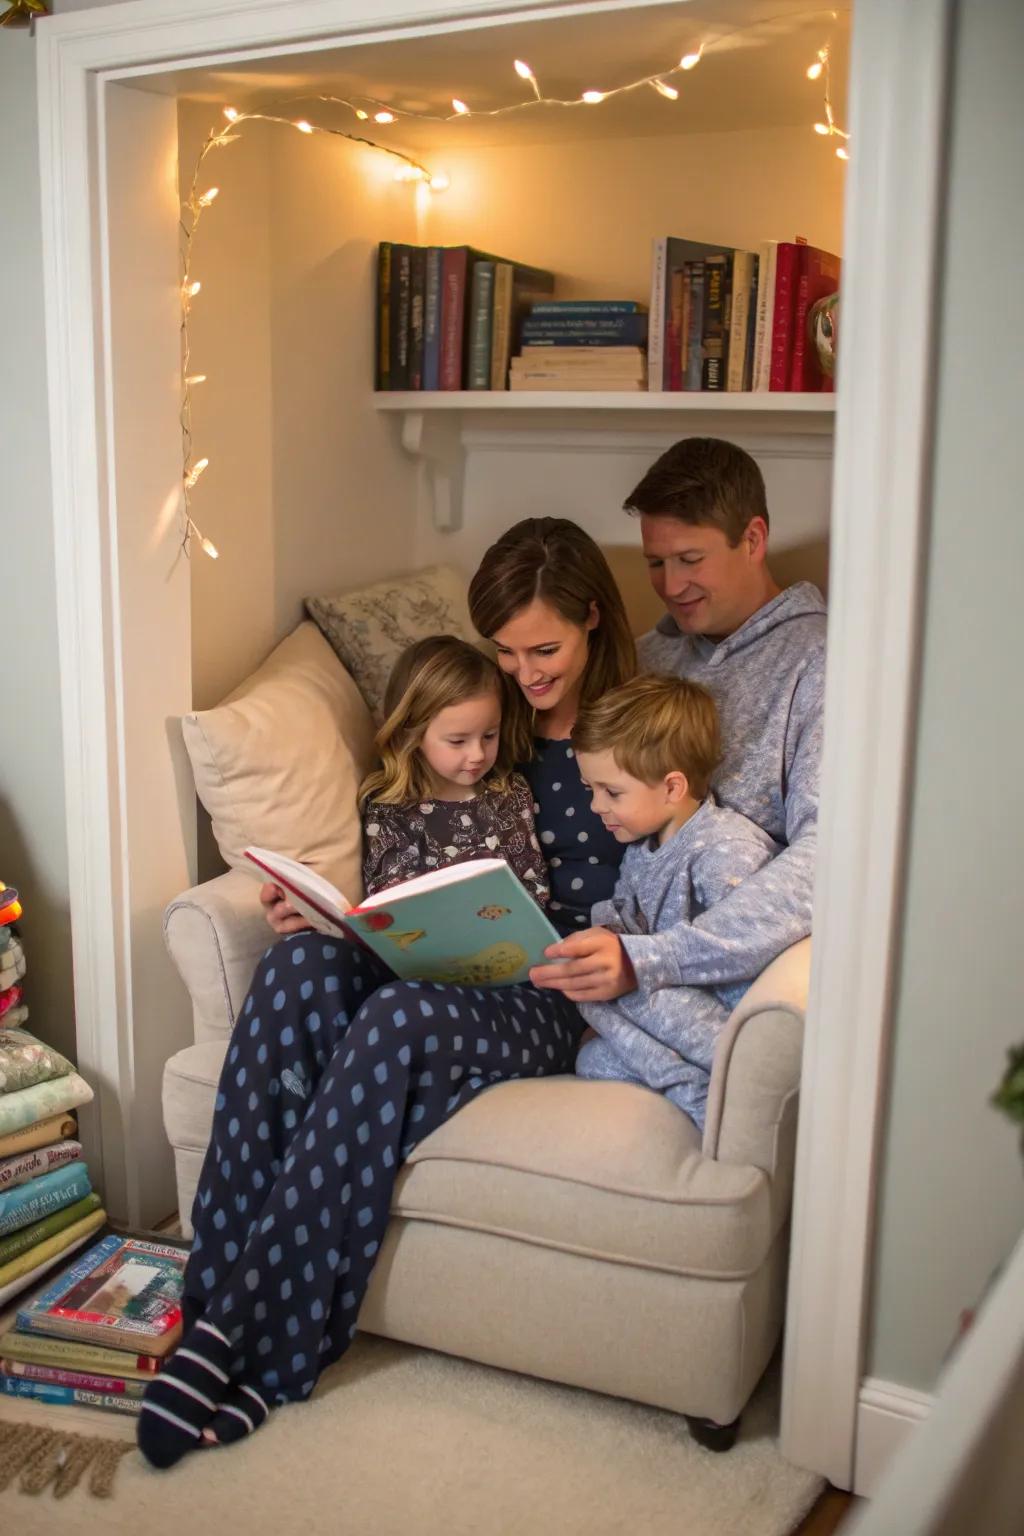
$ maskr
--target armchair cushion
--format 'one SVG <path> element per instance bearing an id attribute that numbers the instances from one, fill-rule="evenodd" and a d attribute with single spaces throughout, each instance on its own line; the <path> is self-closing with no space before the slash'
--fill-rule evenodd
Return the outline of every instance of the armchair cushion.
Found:
<path id="1" fill-rule="evenodd" d="M 314 624 L 304 621 L 276 648 L 262 665 L 217 707 L 184 716 L 182 726 L 200 800 L 211 816 L 218 847 L 227 865 L 252 870 L 243 853 L 250 842 L 271 848 L 306 863 L 333 882 L 352 903 L 361 899 L 361 832 L 356 803 L 358 785 L 373 760 L 373 724 L 357 688 Z"/>

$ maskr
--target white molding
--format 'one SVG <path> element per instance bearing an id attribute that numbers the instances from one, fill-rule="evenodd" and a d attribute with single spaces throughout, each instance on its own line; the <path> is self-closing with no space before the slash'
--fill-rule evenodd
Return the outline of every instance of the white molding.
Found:
<path id="1" fill-rule="evenodd" d="M 929 1416 L 934 1404 L 933 1396 L 893 1383 L 867 1377 L 860 1388 L 858 1404 L 853 1492 L 862 1497 L 872 1497 L 891 1462 L 911 1437 L 915 1428 Z"/>
<path id="2" fill-rule="evenodd" d="M 851 73 L 851 167 L 847 193 L 840 385 L 834 482 L 825 736 L 815 907 L 815 942 L 801 1093 L 791 1273 L 787 1316 L 781 1444 L 787 1458 L 825 1474 L 837 1487 L 850 1488 L 864 1348 L 880 1133 L 883 1122 L 892 982 L 898 950 L 907 776 L 911 760 L 933 407 L 934 314 L 946 132 L 950 0 L 919 0 L 911 6 L 860 0 L 855 13 Z"/>

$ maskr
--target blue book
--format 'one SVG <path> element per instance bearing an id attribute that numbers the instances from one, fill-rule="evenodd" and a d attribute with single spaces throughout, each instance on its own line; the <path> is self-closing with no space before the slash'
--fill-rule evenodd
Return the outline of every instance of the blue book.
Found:
<path id="1" fill-rule="evenodd" d="M 636 301 L 592 300 L 544 300 L 532 304 L 531 317 L 556 316 L 580 316 L 595 317 L 646 313 L 648 305 Z"/>
<path id="2" fill-rule="evenodd" d="M 426 260 L 424 315 L 424 346 L 422 388 L 426 390 L 437 390 L 440 386 L 441 298 L 442 247 L 427 247 Z"/>
<path id="3" fill-rule="evenodd" d="M 86 1197 L 92 1191 L 87 1167 L 79 1161 L 41 1176 L 0 1194 L 0 1236 L 20 1229 Z"/>
<path id="4" fill-rule="evenodd" d="M 536 317 L 532 315 L 523 322 L 521 333 L 522 341 L 532 344 L 543 341 L 561 345 L 587 344 L 593 338 L 600 338 L 602 344 L 644 345 L 648 332 L 648 316 L 641 314 L 599 317 L 582 316 L 577 318 L 552 316 Z"/>
<path id="5" fill-rule="evenodd" d="M 50 1404 L 87 1406 L 133 1414 L 141 1413 L 142 1402 L 140 1397 L 123 1393 L 103 1392 L 0 1373 L 0 1390 L 9 1396 L 29 1398 Z"/>
<path id="6" fill-rule="evenodd" d="M 470 304 L 467 317 L 468 333 L 466 387 L 471 390 L 490 389 L 492 324 L 495 275 L 495 261 L 487 259 L 476 261 L 472 272 Z"/>
<path id="7" fill-rule="evenodd" d="M 504 859 L 480 859 L 457 864 L 397 884 L 352 907 L 330 882 L 297 861 L 261 848 L 246 848 L 246 857 L 287 892 L 289 900 L 320 932 L 341 934 L 371 948 L 399 978 L 484 987 L 510 985 L 527 981 L 530 967 L 544 962 L 544 949 L 561 938 Z"/>

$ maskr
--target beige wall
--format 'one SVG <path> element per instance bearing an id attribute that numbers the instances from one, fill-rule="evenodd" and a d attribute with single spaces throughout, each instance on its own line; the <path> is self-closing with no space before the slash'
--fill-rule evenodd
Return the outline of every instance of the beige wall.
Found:
<path id="1" fill-rule="evenodd" d="M 1020 588 L 1024 564 L 1024 526 L 1020 513 L 1019 399 L 1024 336 L 1018 267 L 1024 236 L 1024 204 L 1009 191 L 1020 186 L 1019 148 L 1024 130 L 1018 66 L 1024 55 L 1024 11 L 1015 0 L 991 0 L 987 5 L 960 4 L 954 63 L 952 134 L 939 338 L 937 424 L 916 762 L 912 782 L 902 962 L 897 980 L 893 1073 L 881 1173 L 881 1196 L 868 1369 L 870 1375 L 929 1392 L 964 1308 L 972 1305 L 1024 1225 L 1024 1186 L 1017 1134 L 987 1101 L 1002 1074 L 1008 1045 L 1024 1036 L 1024 975 L 1020 959 L 1021 868 L 1020 777 L 1024 740 L 1020 667 Z"/>

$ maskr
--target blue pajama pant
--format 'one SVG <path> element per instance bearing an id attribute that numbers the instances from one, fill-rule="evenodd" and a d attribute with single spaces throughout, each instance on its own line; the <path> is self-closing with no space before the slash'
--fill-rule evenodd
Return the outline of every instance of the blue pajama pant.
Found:
<path id="1" fill-rule="evenodd" d="M 571 1072 L 583 1023 L 575 1007 L 559 994 L 522 986 L 483 990 L 395 980 L 375 956 L 343 941 L 305 932 L 277 942 L 261 961 L 231 1039 L 217 1094 L 212 1134 L 192 1213 L 195 1238 L 185 1277 L 185 1330 L 201 1316 L 227 1334 L 233 1349 L 232 1374 L 279 1403 L 308 1397 L 322 1368 L 342 1355 L 355 1333 L 357 1315 L 388 1220 L 393 1187 L 400 1165 L 418 1143 L 485 1087 L 509 1079 Z"/>

